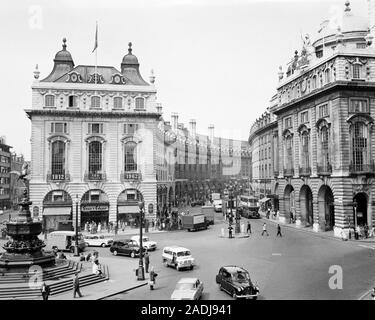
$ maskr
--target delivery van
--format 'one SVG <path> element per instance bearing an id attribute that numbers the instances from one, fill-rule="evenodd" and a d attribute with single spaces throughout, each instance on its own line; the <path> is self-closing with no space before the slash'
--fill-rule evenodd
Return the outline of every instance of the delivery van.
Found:
<path id="1" fill-rule="evenodd" d="M 75 231 L 55 231 L 50 233 L 49 233 L 47 237 L 46 246 L 48 249 L 52 249 L 57 248 L 58 250 L 74 252 L 75 251 L 75 247 L 76 239 Z M 83 251 L 86 246 L 85 242 L 81 233 L 78 233 L 78 252 Z"/>

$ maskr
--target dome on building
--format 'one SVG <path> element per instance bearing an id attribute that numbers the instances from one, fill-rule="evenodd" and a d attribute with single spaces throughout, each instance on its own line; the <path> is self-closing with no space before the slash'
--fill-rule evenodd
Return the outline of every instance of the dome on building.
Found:
<path id="1" fill-rule="evenodd" d="M 132 54 L 132 44 L 133 43 L 129 42 L 128 54 L 123 57 L 122 64 L 127 65 L 139 65 L 139 64 L 138 60 L 136 56 Z"/>
<path id="2" fill-rule="evenodd" d="M 315 37 L 316 41 L 320 40 L 320 39 L 335 35 L 339 27 L 343 34 L 350 32 L 368 32 L 369 28 L 368 19 L 364 17 L 353 14 L 350 7 L 350 2 L 346 1 L 344 10 L 341 16 L 331 17 L 330 20 L 326 20 L 321 24 L 320 28 Z"/>
<path id="3" fill-rule="evenodd" d="M 67 45 L 66 44 L 66 38 L 63 38 L 63 46 L 62 44 L 63 49 L 60 51 L 56 53 L 54 61 L 57 62 L 66 62 L 73 63 L 73 60 L 71 55 L 69 51 L 66 50 Z"/>

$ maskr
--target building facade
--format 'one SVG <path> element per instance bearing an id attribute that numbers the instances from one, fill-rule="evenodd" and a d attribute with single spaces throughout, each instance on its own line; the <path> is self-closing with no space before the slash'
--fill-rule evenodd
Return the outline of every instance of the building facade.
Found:
<path id="1" fill-rule="evenodd" d="M 18 179 L 19 177 L 15 172 L 21 172 L 23 166 L 25 162 L 25 160 L 22 154 L 21 155 L 17 155 L 14 151 L 11 155 L 11 161 L 10 184 L 10 193 L 11 205 L 14 210 L 18 209 L 18 204 L 21 200 L 22 199 L 23 191 L 25 187 L 24 183 L 20 180 Z"/>
<path id="2" fill-rule="evenodd" d="M 7 209 L 11 208 L 11 195 L 10 188 L 11 154 L 10 150 L 12 147 L 6 144 L 5 137 L 0 137 L 0 210 Z"/>
<path id="3" fill-rule="evenodd" d="M 35 81 L 32 86 L 32 109 L 25 110 L 32 123 L 30 199 L 33 203 L 32 210 L 34 217 L 43 218 L 46 230 L 55 230 L 61 221 L 78 218 L 78 223 L 82 226 L 91 221 L 104 224 L 137 226 L 139 218 L 139 201 L 144 201 L 147 221 L 154 221 L 167 215 L 173 205 L 204 197 L 212 190 L 222 191 L 224 179 L 239 178 L 247 170 L 241 168 L 242 163 L 250 164 L 247 142 L 213 137 L 213 127 L 211 137 L 195 134 L 195 121 L 191 122 L 190 131 L 178 122 L 178 114 L 172 114 L 172 124 L 163 119 L 161 106 L 156 99 L 155 76 L 151 74 L 149 84 L 141 77 L 137 56 L 133 56 L 131 42 L 127 53 L 124 57 L 119 70 L 111 66 L 75 65 L 64 38 L 62 50 L 55 55 L 53 71 L 45 78 L 39 81 L 39 70 L 34 72 Z M 211 178 L 216 182 L 211 185 Z"/>
<path id="4" fill-rule="evenodd" d="M 366 18 L 357 16 L 351 11 L 350 3 L 346 1 L 340 26 L 334 28 L 329 24 L 323 26 L 311 43 L 310 36 L 306 35 L 301 53 L 296 52 L 288 66 L 285 76 L 280 66 L 276 103 L 269 110 L 277 119 L 278 144 L 274 140 L 278 162 L 278 174 L 275 178 L 274 193 L 280 197 L 280 222 L 289 223 L 291 211 L 297 225 L 310 227 L 317 231 L 334 230 L 335 236 L 341 236 L 342 230 L 355 225 L 374 226 L 375 214 L 372 209 L 375 193 L 373 180 L 375 175 L 375 165 L 373 159 L 375 148 L 375 135 L 372 129 L 375 115 L 375 51 L 373 45 L 373 37 L 369 31 L 370 23 Z"/>

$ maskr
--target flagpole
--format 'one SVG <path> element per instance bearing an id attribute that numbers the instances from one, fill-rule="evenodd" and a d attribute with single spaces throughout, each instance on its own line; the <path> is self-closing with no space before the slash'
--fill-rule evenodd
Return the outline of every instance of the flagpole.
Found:
<path id="1" fill-rule="evenodd" d="M 97 84 L 97 76 L 98 78 L 97 73 L 97 54 L 98 48 L 97 50 L 98 44 L 98 24 L 96 20 L 96 33 L 95 38 L 96 36 L 95 41 L 95 84 Z"/>

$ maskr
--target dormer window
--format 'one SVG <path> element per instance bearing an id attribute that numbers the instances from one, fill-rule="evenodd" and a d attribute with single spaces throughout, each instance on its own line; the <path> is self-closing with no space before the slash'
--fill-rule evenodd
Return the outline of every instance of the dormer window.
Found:
<path id="1" fill-rule="evenodd" d="M 91 97 L 91 108 L 95 108 L 99 109 L 101 107 L 100 104 L 100 97 L 96 96 L 92 96 L 94 97 Z"/>
<path id="2" fill-rule="evenodd" d="M 55 96 L 53 95 L 46 95 L 45 98 L 45 107 L 54 107 L 55 105 Z"/>
<path id="3" fill-rule="evenodd" d="M 123 99 L 120 97 L 115 97 L 114 100 L 114 108 L 117 109 L 121 109 L 123 106 Z"/>
<path id="4" fill-rule="evenodd" d="M 357 63 L 356 63 L 354 64 L 353 65 L 353 79 L 360 79 L 361 77 L 361 65 Z"/>

